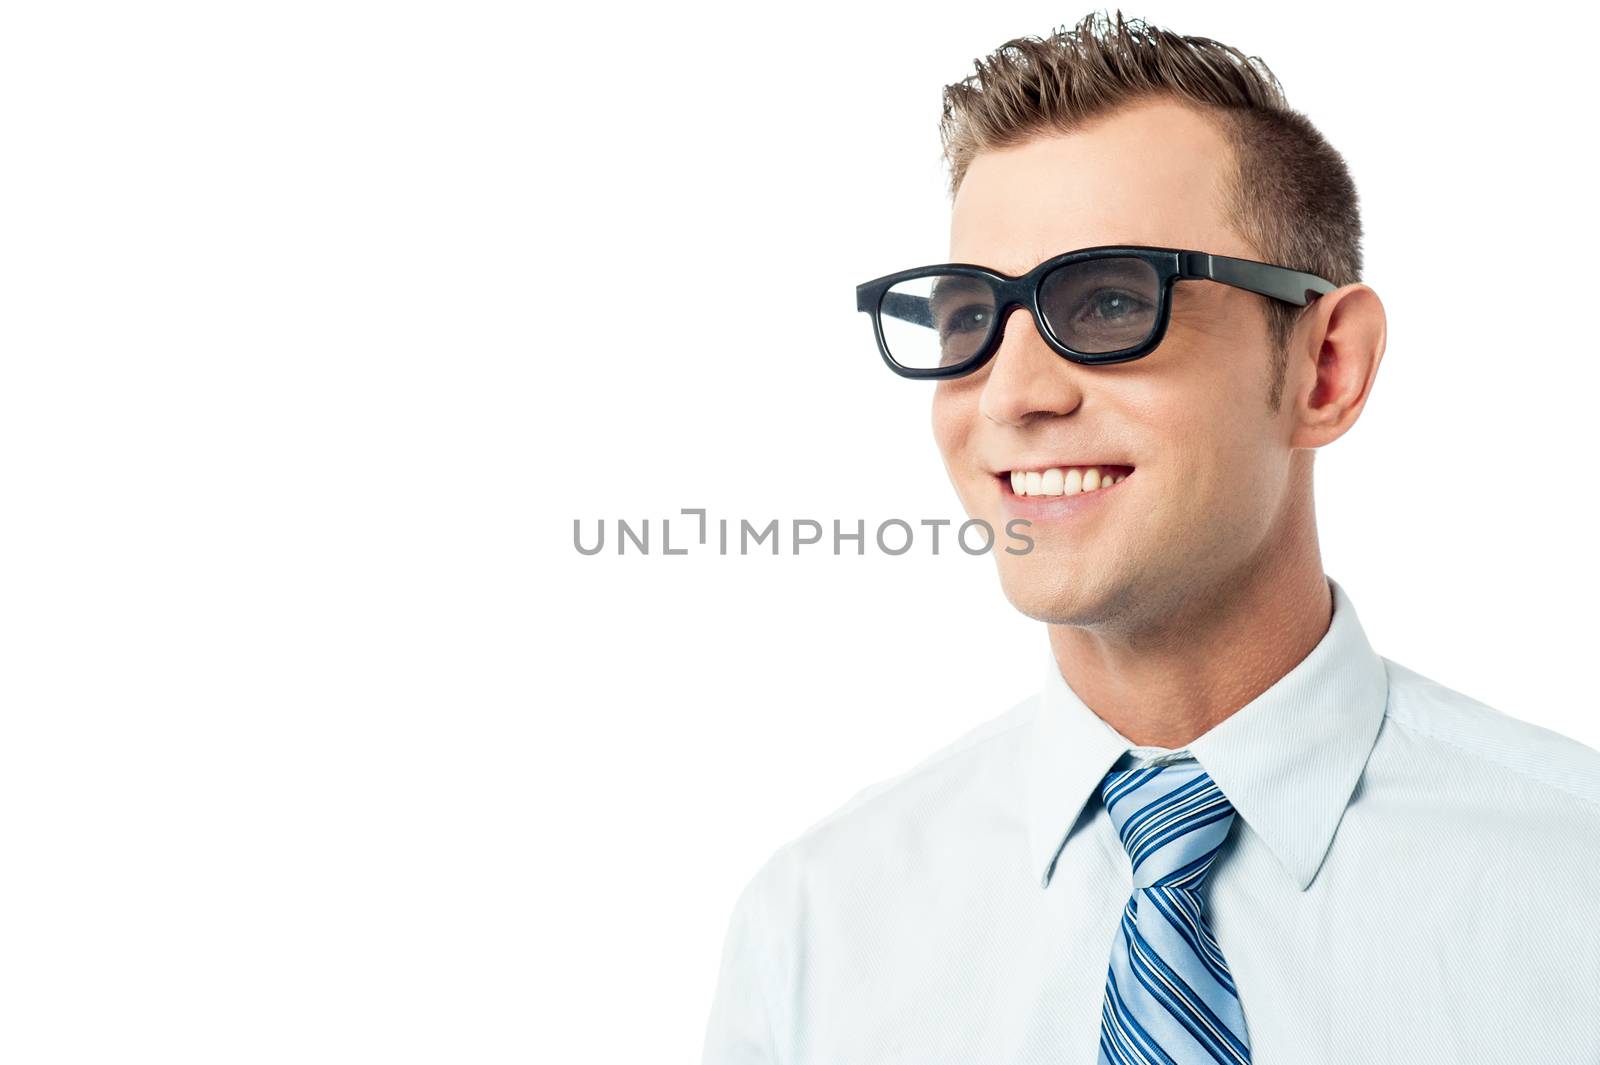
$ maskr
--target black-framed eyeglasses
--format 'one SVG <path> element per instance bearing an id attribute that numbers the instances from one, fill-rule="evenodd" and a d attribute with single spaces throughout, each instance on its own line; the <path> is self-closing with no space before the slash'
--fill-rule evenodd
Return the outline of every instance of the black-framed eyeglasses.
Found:
<path id="1" fill-rule="evenodd" d="M 1018 278 L 972 264 L 948 263 L 903 270 L 857 286 L 858 311 L 870 313 L 880 352 L 892 371 L 909 378 L 956 378 L 978 371 L 999 348 L 1003 322 L 1014 306 L 1027 307 L 1041 336 L 1064 358 L 1086 365 L 1116 364 L 1146 356 L 1161 343 L 1170 321 L 1172 285 L 1179 280 L 1212 280 L 1302 307 L 1337 287 L 1319 276 L 1257 261 L 1188 250 L 1140 246 L 1103 246 L 1068 252 L 1045 261 Z"/>

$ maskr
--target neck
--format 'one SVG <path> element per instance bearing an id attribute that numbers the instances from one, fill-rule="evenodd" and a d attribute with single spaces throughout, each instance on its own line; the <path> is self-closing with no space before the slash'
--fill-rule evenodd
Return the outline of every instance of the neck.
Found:
<path id="1" fill-rule="evenodd" d="M 1251 701 L 1302 661 L 1326 634 L 1331 620 L 1332 595 L 1313 539 L 1310 551 L 1291 552 L 1291 558 L 1255 559 L 1248 566 L 1217 581 L 1215 587 L 1185 589 L 1177 602 L 1142 620 L 1136 631 L 1117 631 L 1051 624 L 1050 641 L 1057 665 L 1070 687 L 1095 713 L 1136 746 L 1182 748 Z"/>

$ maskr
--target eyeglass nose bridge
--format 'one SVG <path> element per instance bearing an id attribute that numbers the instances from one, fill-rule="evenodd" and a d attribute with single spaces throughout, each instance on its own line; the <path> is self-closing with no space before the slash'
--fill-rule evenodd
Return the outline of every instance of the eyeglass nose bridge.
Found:
<path id="1" fill-rule="evenodd" d="M 1026 310 L 1037 333 L 1057 354 L 1063 354 L 1059 341 L 1054 338 L 1037 300 L 1038 287 L 1029 276 L 1016 279 L 991 277 L 987 279 L 995 296 L 995 325 L 989 337 L 973 362 L 973 370 L 979 369 L 990 361 L 998 352 L 1003 343 L 1007 322 L 1017 308 Z"/>

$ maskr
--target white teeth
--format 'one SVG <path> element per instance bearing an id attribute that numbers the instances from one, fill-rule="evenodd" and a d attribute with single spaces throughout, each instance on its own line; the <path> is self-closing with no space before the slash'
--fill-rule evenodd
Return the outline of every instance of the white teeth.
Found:
<path id="1" fill-rule="evenodd" d="M 1115 475 L 1109 472 L 1102 474 L 1100 467 L 1060 467 L 1037 471 L 1012 471 L 1010 475 L 1013 492 L 1018 495 L 1035 496 L 1052 496 L 1071 495 L 1112 486 L 1127 478 L 1127 474 Z"/>

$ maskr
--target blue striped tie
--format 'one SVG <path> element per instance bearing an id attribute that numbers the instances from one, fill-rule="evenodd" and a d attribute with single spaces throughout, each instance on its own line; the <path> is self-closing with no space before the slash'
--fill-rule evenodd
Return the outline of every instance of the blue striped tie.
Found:
<path id="1" fill-rule="evenodd" d="M 1251 1061 L 1248 1040 L 1234 981 L 1207 921 L 1201 890 L 1236 815 L 1232 805 L 1196 761 L 1189 759 L 1169 764 L 1109 772 L 1101 786 L 1101 797 L 1133 864 L 1133 889 L 1113 944 L 1102 1013 L 1099 1061 L 1103 1065 L 1242 1065 Z"/>

